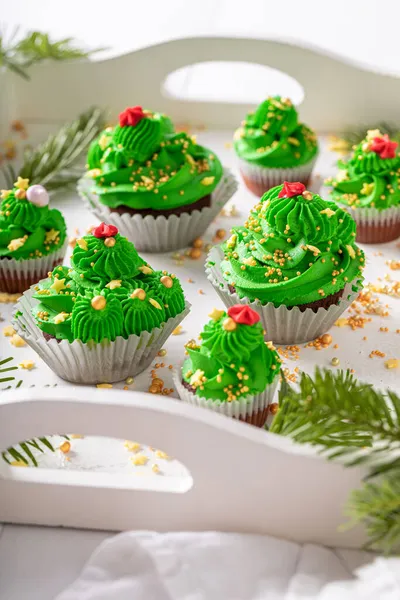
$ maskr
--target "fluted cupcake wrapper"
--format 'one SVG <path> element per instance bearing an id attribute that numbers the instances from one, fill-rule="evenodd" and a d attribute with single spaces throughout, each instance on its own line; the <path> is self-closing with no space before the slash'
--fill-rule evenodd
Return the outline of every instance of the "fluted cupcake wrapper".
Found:
<path id="1" fill-rule="evenodd" d="M 347 211 L 355 221 L 357 226 L 357 232 L 356 241 L 363 243 L 385 243 L 397 239 L 400 235 L 400 206 L 391 207 L 383 210 L 378 210 L 374 207 L 370 208 L 359 208 L 352 210 L 347 206 L 339 204 L 341 208 Z"/>
<path id="2" fill-rule="evenodd" d="M 4 257 L 0 259 L 0 291 L 10 293 L 24 292 L 34 283 L 46 277 L 49 271 L 52 271 L 57 265 L 62 264 L 68 245 L 68 240 L 66 239 L 65 243 L 56 251 L 44 256 L 36 258 L 19 260 L 12 258 L 8 259 Z"/>
<path id="3" fill-rule="evenodd" d="M 271 188 L 281 184 L 285 181 L 294 182 L 300 182 L 307 186 L 309 182 L 314 165 L 317 159 L 317 155 L 312 160 L 305 164 L 297 167 L 289 168 L 270 168 L 254 165 L 248 162 L 238 158 L 238 166 L 246 185 L 252 192 L 260 197 Z"/>
<path id="4" fill-rule="evenodd" d="M 99 196 L 90 190 L 94 180 L 84 177 L 78 183 L 78 192 L 88 208 L 101 221 L 115 225 L 121 234 L 133 242 L 138 251 L 147 252 L 164 252 L 179 249 L 190 245 L 195 239 L 203 234 L 214 219 L 237 190 L 238 182 L 229 169 L 225 168 L 221 180 L 211 196 L 211 205 L 200 210 L 194 210 L 190 213 L 166 216 L 160 215 L 156 217 L 150 215 L 142 216 L 138 214 L 118 214 L 100 202 Z"/>
<path id="5" fill-rule="evenodd" d="M 268 385 L 262 393 L 254 396 L 247 396 L 231 402 L 225 402 L 218 400 L 206 399 L 195 394 L 185 387 L 182 382 L 181 369 L 173 371 L 173 381 L 181 400 L 190 404 L 200 407 L 215 411 L 228 417 L 238 419 L 260 427 L 264 426 L 268 416 L 268 408 L 272 401 L 278 384 L 279 376 L 276 376 L 272 383 Z"/>
<path id="6" fill-rule="evenodd" d="M 30 290 L 26 291 L 16 304 L 13 319 L 13 325 L 17 332 L 37 353 L 48 366 L 60 377 L 71 382 L 84 384 L 109 383 L 120 381 L 129 376 L 136 376 L 148 367 L 173 331 L 189 312 L 190 304 L 186 302 L 185 309 L 177 316 L 168 320 L 160 327 L 149 332 L 143 331 L 140 336 L 132 335 L 126 339 L 118 337 L 112 342 L 105 340 L 100 343 L 83 343 L 79 340 L 75 340 L 71 343 L 66 340 L 58 341 L 56 339 L 46 340 L 42 332 L 36 324 L 31 309 L 37 302 L 33 297 L 34 285 Z"/>
<path id="7" fill-rule="evenodd" d="M 259 314 L 266 333 L 266 339 L 277 344 L 294 344 L 312 341 L 327 332 L 358 295 L 353 290 L 357 280 L 346 284 L 342 297 L 338 304 L 332 304 L 327 308 L 320 307 L 315 313 L 310 307 L 301 312 L 298 307 L 288 308 L 284 304 L 276 308 L 272 302 L 263 305 L 258 301 L 251 301 L 247 298 L 240 298 L 237 294 L 230 291 L 223 277 L 220 266 L 223 256 L 222 250 L 217 246 L 211 249 L 206 261 L 206 275 L 227 308 L 236 304 L 248 305 Z"/>

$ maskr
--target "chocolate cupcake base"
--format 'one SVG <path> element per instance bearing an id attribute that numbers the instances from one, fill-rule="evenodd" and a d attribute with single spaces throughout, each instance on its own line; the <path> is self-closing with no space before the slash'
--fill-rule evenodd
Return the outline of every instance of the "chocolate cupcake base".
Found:
<path id="1" fill-rule="evenodd" d="M 396 240 L 400 237 L 400 221 L 387 225 L 383 225 L 365 224 L 357 223 L 356 242 L 369 244 L 380 243 L 385 243 Z"/>
<path id="2" fill-rule="evenodd" d="M 196 395 L 196 389 L 182 379 L 179 371 L 173 372 L 173 380 L 176 388 L 181 400 L 190 404 L 217 412 L 226 416 L 261 428 L 265 425 L 269 414 L 269 407 L 273 400 L 279 377 L 277 375 L 272 383 L 268 385 L 263 392 L 255 396 L 243 398 L 230 402 L 226 402 L 203 398 Z"/>
<path id="3" fill-rule="evenodd" d="M 183 214 L 191 214 L 195 210 L 200 210 L 211 205 L 211 194 L 208 194 L 197 201 L 191 204 L 174 208 L 175 209 L 163 210 L 146 209 L 142 210 L 134 209 L 124 205 L 113 208 L 112 211 L 122 215 L 126 213 L 132 215 L 138 214 L 143 217 L 150 216 L 154 217 L 163 216 L 168 217 L 172 215 L 179 216 Z"/>
<path id="4" fill-rule="evenodd" d="M 386 243 L 400 238 L 400 206 L 394 206 L 380 211 L 375 208 L 367 207 L 352 209 L 338 201 L 338 205 L 344 210 L 349 213 L 356 223 L 356 242 L 370 244 Z"/>
<path id="5" fill-rule="evenodd" d="M 55 252 L 40 258 L 21 260 L 18 261 L 12 258 L 6 257 L 0 258 L 0 291 L 7 293 L 22 293 L 40 280 L 47 277 L 49 271 L 51 271 L 57 266 L 63 263 L 65 253 L 67 246 L 67 240 L 64 245 Z"/>

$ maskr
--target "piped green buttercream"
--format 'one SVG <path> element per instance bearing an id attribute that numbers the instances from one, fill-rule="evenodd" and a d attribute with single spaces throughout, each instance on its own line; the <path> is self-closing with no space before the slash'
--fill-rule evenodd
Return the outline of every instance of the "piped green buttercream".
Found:
<path id="1" fill-rule="evenodd" d="M 364 253 L 355 244 L 355 221 L 334 203 L 325 201 L 319 196 L 310 192 L 288 198 L 278 198 L 283 186 L 278 186 L 268 191 L 254 208 L 244 226 L 233 228 L 232 235 L 221 247 L 224 254 L 221 269 L 226 283 L 234 289 L 240 298 L 247 297 L 251 301 L 258 300 L 264 304 L 271 302 L 276 305 L 294 306 L 314 302 L 342 290 L 351 281 L 355 290 L 362 279 L 362 269 L 364 265 Z"/>
<path id="2" fill-rule="evenodd" d="M 155 273 L 137 253 L 134 246 L 118 233 L 107 238 L 88 235 L 78 240 L 71 259 L 71 268 L 64 266 L 56 267 L 48 278 L 39 282 L 34 291 L 34 299 L 39 302 L 32 311 L 38 326 L 42 331 L 62 340 L 100 343 L 104 340 L 114 341 L 118 335 L 126 338 L 133 334 L 139 335 L 144 331 L 152 332 L 156 327 L 161 327 L 170 317 L 174 317 L 183 311 L 185 304 L 184 294 L 177 278 L 162 271 L 162 276 L 173 280 L 173 301 L 166 306 L 165 298 L 162 293 L 162 285 L 156 275 L 152 278 L 148 276 Z"/>
<path id="3" fill-rule="evenodd" d="M 144 209 L 167 210 L 191 204 L 213 192 L 222 177 L 223 170 L 220 161 L 210 150 L 195 143 L 191 137 L 185 133 L 177 133 L 168 117 L 159 113 L 148 113 L 135 125 L 118 125 L 110 132 L 109 128 L 91 145 L 88 156 L 88 177 L 93 177 L 93 191 L 97 193 L 102 203 L 110 207 L 126 206 L 139 211 Z"/>
<path id="4" fill-rule="evenodd" d="M 255 165 L 270 168 L 290 168 L 306 164 L 314 158 L 319 150 L 315 133 L 305 125 L 298 122 L 298 114 L 290 99 L 277 96 L 270 97 L 258 106 L 254 113 L 249 113 L 243 123 L 236 131 L 234 137 L 234 145 L 235 151 L 239 158 Z"/>
<path id="5" fill-rule="evenodd" d="M 272 345 L 264 341 L 262 324 L 259 322 L 252 325 L 238 324 L 232 332 L 224 328 L 224 323 L 228 316 L 225 312 L 221 311 L 221 315 L 216 319 L 206 324 L 200 336 L 200 346 L 191 341 L 186 347 L 188 356 L 182 367 L 182 377 L 184 381 L 194 388 L 196 395 L 212 400 L 231 401 L 263 392 L 279 373 L 280 360 L 276 351 Z"/>
<path id="6" fill-rule="evenodd" d="M 372 138 L 381 136 L 380 132 L 377 130 L 369 132 L 364 140 L 356 146 L 348 160 L 338 162 L 339 172 L 336 178 L 327 180 L 326 183 L 332 187 L 331 196 L 333 200 L 352 209 L 374 208 L 380 211 L 400 205 L 400 155 L 397 151 L 393 158 L 382 158 L 375 152 L 370 149 Z"/>

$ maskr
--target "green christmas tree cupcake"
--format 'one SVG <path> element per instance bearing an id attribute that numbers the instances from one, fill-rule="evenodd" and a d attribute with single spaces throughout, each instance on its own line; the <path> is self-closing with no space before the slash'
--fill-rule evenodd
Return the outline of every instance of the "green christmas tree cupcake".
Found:
<path id="1" fill-rule="evenodd" d="M 91 234 L 79 239 L 71 257 L 71 267 L 58 266 L 21 298 L 17 305 L 15 325 L 21 336 L 61 378 L 78 383 L 93 383 L 118 381 L 141 372 L 148 366 L 171 333 L 190 310 L 178 279 L 173 274 L 153 270 L 138 254 L 133 244 L 119 234 L 116 227 L 102 223 Z"/>
<path id="2" fill-rule="evenodd" d="M 209 255 L 207 271 L 210 280 L 226 305 L 248 304 L 260 314 L 268 338 L 277 343 L 298 343 L 314 339 L 325 333 L 348 306 L 361 286 L 365 254 L 355 245 L 356 225 L 352 218 L 335 203 L 325 201 L 321 197 L 306 190 L 304 185 L 298 182 L 287 182 L 268 191 L 254 208 L 244 226 L 233 228 L 231 237 L 223 244 L 212 249 Z"/>
<path id="3" fill-rule="evenodd" d="M 290 99 L 276 96 L 268 98 L 258 106 L 255 112 L 248 114 L 234 135 L 234 148 L 239 161 L 239 167 L 246 186 L 256 195 L 260 197 L 271 188 L 285 181 L 292 182 L 300 181 L 307 186 L 309 182 L 312 170 L 318 154 L 318 147 L 316 135 L 310 128 L 298 121 L 298 114 Z"/>
<path id="4" fill-rule="evenodd" d="M 210 315 L 211 319 L 205 326 L 200 335 L 200 345 L 193 340 L 186 345 L 186 358 L 179 373 L 175 373 L 174 382 L 182 400 L 195 405 L 207 408 L 260 427 L 265 424 L 279 377 L 280 359 L 272 344 L 264 341 L 264 333 L 259 314 L 247 306 L 235 305 L 226 311 L 214 309 Z"/>
<path id="5" fill-rule="evenodd" d="M 0 223 L 0 291 L 10 293 L 21 293 L 63 261 L 67 245 L 65 220 L 59 210 L 49 208 L 49 196 L 45 188 L 40 185 L 29 186 L 29 180 L 18 177 L 12 190 L 1 190 Z"/>
<path id="6" fill-rule="evenodd" d="M 400 155 L 397 151 L 398 143 L 390 140 L 387 134 L 383 135 L 379 130 L 370 130 L 363 141 L 353 149 L 353 153 L 347 161 L 339 161 L 339 173 L 335 179 L 330 178 L 325 182 L 332 187 L 331 196 L 341 207 L 349 211 L 357 224 L 357 241 L 364 243 L 382 243 L 397 239 L 400 235 Z"/>
<path id="7" fill-rule="evenodd" d="M 88 172 L 79 184 L 78 189 L 93 211 L 100 219 L 112 223 L 134 243 L 138 250 L 157 252 L 180 248 L 190 244 L 196 237 L 201 236 L 214 218 L 236 190 L 237 184 L 232 175 L 223 168 L 218 158 L 211 150 L 197 144 L 194 139 L 185 133 L 177 133 L 170 119 L 162 114 L 143 110 L 140 106 L 125 109 L 119 116 L 119 124 L 114 128 L 107 128 L 90 147 L 88 158 Z"/>

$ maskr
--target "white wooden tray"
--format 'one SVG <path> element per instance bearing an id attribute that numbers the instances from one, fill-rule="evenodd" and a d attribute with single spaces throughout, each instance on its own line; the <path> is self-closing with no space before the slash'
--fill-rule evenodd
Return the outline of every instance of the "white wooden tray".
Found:
<path id="1" fill-rule="evenodd" d="M 359 485 L 362 472 L 326 462 L 312 450 L 228 419 L 162 397 L 145 395 L 150 379 L 148 371 L 137 377 L 129 391 L 118 391 L 125 383 L 104 391 L 72 386 L 56 377 L 29 348 L 14 348 L 1 336 L 1 356 L 13 354 L 17 363 L 30 358 L 37 362 L 33 371 L 19 371 L 24 384 L 20 391 L 3 393 L 0 399 L 0 448 L 42 434 L 74 432 L 90 436 L 82 440 L 73 440 L 70 462 L 59 452 L 44 455 L 39 469 L 20 469 L 0 463 L 0 521 L 106 529 L 146 528 L 163 530 L 182 529 L 215 529 L 266 533 L 299 541 L 310 541 L 358 548 L 364 538 L 360 529 L 338 534 L 338 525 L 344 521 L 343 507 L 350 490 Z M 224 126 L 225 130 L 208 129 L 199 133 L 198 140 L 214 150 L 228 167 L 236 167 L 230 143 L 233 129 L 249 107 L 232 104 L 181 102 L 163 96 L 160 91 L 164 76 L 184 64 L 207 59 L 261 61 L 285 70 L 302 82 L 307 94 L 300 111 L 304 120 L 325 130 L 352 122 L 394 117 L 400 80 L 367 72 L 315 51 L 284 43 L 246 40 L 201 39 L 171 42 L 104 62 L 63 65 L 59 70 L 48 64 L 34 72 L 28 95 L 24 83 L 8 77 L 7 89 L 15 100 L 6 105 L 8 117 L 23 118 L 39 139 L 60 120 L 74 116 L 94 101 L 108 103 L 114 116 L 125 105 L 141 103 L 170 113 L 176 120 Z M 333 357 L 339 357 L 341 368 L 353 368 L 357 376 L 378 386 L 399 389 L 399 371 L 384 369 L 384 358 L 368 358 L 372 350 L 379 349 L 389 358 L 399 358 L 400 300 L 381 295 L 381 302 L 389 306 L 390 317 L 374 316 L 364 329 L 333 328 L 333 344 L 327 349 L 301 348 L 299 361 L 286 359 L 284 367 L 312 372 L 316 364 L 329 368 Z M 143 255 L 156 268 L 165 268 L 179 275 L 193 309 L 183 325 L 182 334 L 168 339 L 165 367 L 159 371 L 167 387 L 171 387 L 169 364 L 176 365 L 181 361 L 184 342 L 198 335 L 212 307 L 221 304 L 205 278 L 203 260 L 187 260 L 178 265 L 172 255 Z M 127 452 L 122 459 L 123 439 L 134 439 L 167 452 L 181 461 L 164 469 L 161 476 L 131 466 Z M 374 282 L 388 274 L 395 280 L 398 272 L 390 271 L 385 261 L 400 259 L 397 243 L 365 248 L 367 255 L 366 280 Z M 78 227 L 81 233 L 96 221 L 73 193 L 56 198 L 53 203 L 65 213 L 71 236 Z M 255 199 L 242 185 L 230 204 L 236 205 L 236 215 L 219 217 L 205 237 L 211 243 L 217 227 L 228 230 L 244 220 Z M 322 150 L 312 188 L 319 189 L 321 178 L 333 174 L 336 157 L 327 151 L 325 140 L 321 138 Z M 12 306 L 0 306 L 5 325 L 10 322 Z M 50 97 L 39 92 L 51 81 L 54 94 Z M 353 91 L 344 97 L 341 90 L 347 86 Z M 125 73 L 135 71 L 136 77 L 128 80 Z M 151 63 L 152 79 L 145 75 Z M 329 68 L 329 82 L 322 79 Z M 99 86 L 107 78 L 111 84 Z M 108 436 L 103 442 L 96 436 Z M 388 326 L 387 334 L 379 330 Z"/>

